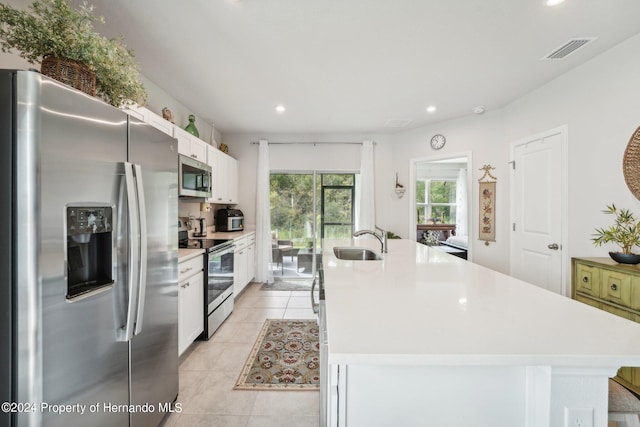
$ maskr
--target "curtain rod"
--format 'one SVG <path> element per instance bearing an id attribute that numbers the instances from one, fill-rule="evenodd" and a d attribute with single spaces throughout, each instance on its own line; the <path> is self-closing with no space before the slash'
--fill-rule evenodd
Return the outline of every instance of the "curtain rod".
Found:
<path id="1" fill-rule="evenodd" d="M 327 141 L 323 142 L 320 141 L 316 142 L 268 142 L 268 145 L 362 145 L 362 142 L 331 142 Z M 249 143 L 252 145 L 257 145 L 260 143 L 253 141 Z M 373 144 L 376 145 L 375 141 Z"/>

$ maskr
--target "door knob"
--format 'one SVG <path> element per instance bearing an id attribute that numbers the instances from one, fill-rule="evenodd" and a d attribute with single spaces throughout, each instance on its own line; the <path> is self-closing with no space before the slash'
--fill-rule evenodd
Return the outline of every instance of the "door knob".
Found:
<path id="1" fill-rule="evenodd" d="M 559 245 L 555 243 L 548 245 L 548 249 L 554 250 L 558 250 L 559 249 Z"/>

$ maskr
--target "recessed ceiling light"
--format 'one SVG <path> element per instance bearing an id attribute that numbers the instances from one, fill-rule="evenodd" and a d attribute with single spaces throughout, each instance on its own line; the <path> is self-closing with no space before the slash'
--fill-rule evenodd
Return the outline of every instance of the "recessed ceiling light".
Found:
<path id="1" fill-rule="evenodd" d="M 437 109 L 437 107 L 432 105 L 426 108 L 426 111 L 429 113 L 434 113 Z"/>
<path id="2" fill-rule="evenodd" d="M 549 6 L 555 6 L 560 4 L 564 2 L 564 0 L 546 0 L 546 5 Z"/>
<path id="3" fill-rule="evenodd" d="M 483 106 L 477 106 L 472 109 L 472 110 L 474 114 L 478 114 L 479 115 L 484 113 L 485 111 L 485 107 Z"/>
<path id="4" fill-rule="evenodd" d="M 286 110 L 286 109 L 283 104 L 282 106 L 281 104 L 275 107 L 276 112 L 282 114 L 280 113 L 284 113 Z"/>

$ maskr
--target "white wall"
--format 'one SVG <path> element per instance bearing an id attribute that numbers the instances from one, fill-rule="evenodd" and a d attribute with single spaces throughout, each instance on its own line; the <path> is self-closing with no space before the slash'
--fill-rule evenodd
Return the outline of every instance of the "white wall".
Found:
<path id="1" fill-rule="evenodd" d="M 473 183 L 482 175 L 477 169 L 484 164 L 492 164 L 498 168 L 493 172 L 499 179 L 497 190 L 497 212 L 508 212 L 508 152 L 503 141 L 501 111 L 452 121 L 393 135 L 283 135 L 225 134 L 222 139 L 229 147 L 229 154 L 238 159 L 240 164 L 240 209 L 244 211 L 247 227 L 255 224 L 255 200 L 257 153 L 257 147 L 249 143 L 263 139 L 274 142 L 345 141 L 360 141 L 368 139 L 375 141 L 376 221 L 379 226 L 406 238 L 414 238 L 415 233 L 409 233 L 409 210 L 412 205 L 407 192 L 402 199 L 395 194 L 395 177 L 397 172 L 399 182 L 409 188 L 409 164 L 411 159 L 469 151 L 473 151 Z M 270 149 L 272 170 L 338 170 L 359 169 L 359 147 L 349 145 L 315 146 L 272 145 Z M 497 241 L 486 246 L 473 238 L 477 233 L 477 189 L 474 186 L 471 206 L 472 228 L 470 243 L 473 248 L 473 261 L 504 272 L 508 271 L 508 218 L 502 213 L 497 216 Z M 434 133 L 441 133 L 447 136 L 447 143 L 442 150 L 434 151 L 429 147 L 429 140 Z"/>
<path id="2" fill-rule="evenodd" d="M 380 226 L 408 238 L 409 209 L 412 204 L 407 195 L 400 200 L 393 191 L 396 171 L 401 184 L 408 186 L 410 160 L 469 151 L 473 153 L 473 177 L 471 210 L 472 226 L 470 237 L 474 262 L 505 272 L 509 271 L 509 167 L 510 143 L 566 123 L 569 137 L 569 256 L 606 256 L 607 248 L 594 248 L 590 240 L 595 227 L 609 224 L 610 219 L 600 212 L 610 202 L 640 213 L 640 204 L 627 189 L 622 172 L 622 156 L 630 137 L 640 123 L 640 99 L 637 95 L 640 83 L 640 35 L 628 40 L 596 58 L 515 101 L 501 110 L 466 117 L 392 135 L 224 135 L 224 141 L 229 145 L 232 155 L 240 159 L 240 190 L 241 206 L 250 222 L 254 220 L 256 147 L 248 143 L 262 138 L 275 141 L 357 141 L 368 139 L 376 140 L 376 192 L 377 220 Z M 478 198 L 476 181 L 481 175 L 479 168 L 488 163 L 495 167 L 494 175 L 498 178 L 496 216 L 497 221 L 496 240 L 487 246 L 476 239 L 478 226 L 477 210 Z M 331 147 L 321 156 L 289 147 L 273 163 L 280 169 L 341 169 L 348 158 L 357 156 L 343 148 Z M 429 147 L 429 140 L 436 132 L 447 136 L 447 146 L 436 152 Z"/>
<path id="3" fill-rule="evenodd" d="M 394 169 L 399 171 L 399 180 L 404 186 L 409 186 L 409 164 L 412 159 L 425 159 L 466 152 L 472 152 L 472 177 L 470 190 L 471 200 L 469 211 L 471 222 L 471 228 L 469 232 L 469 242 L 474 262 L 504 272 L 508 272 L 508 217 L 504 214 L 508 212 L 508 153 L 503 143 L 501 111 L 473 115 L 401 133 L 394 136 L 393 148 L 393 159 Z M 478 169 L 487 163 L 496 168 L 493 173 L 498 179 L 496 190 L 496 242 L 492 242 L 486 247 L 483 242 L 477 240 L 478 220 L 478 195 L 477 180 L 483 175 Z M 410 216 L 409 210 L 414 205 L 407 195 L 394 205 L 394 227 L 402 230 L 401 236 L 407 237 Z M 435 151 L 430 148 L 429 142 L 432 136 L 438 133 L 445 135 L 447 142 L 441 150 Z"/>
<path id="4" fill-rule="evenodd" d="M 199 138 L 209 143 L 217 146 L 221 142 L 222 136 L 218 130 L 214 128 L 214 135 L 212 135 L 212 123 L 207 123 L 203 120 L 187 106 L 181 103 L 145 77 L 141 75 L 141 80 L 148 94 L 147 103 L 146 107 L 159 115 L 162 115 L 162 110 L 165 106 L 171 111 L 174 119 L 174 123 L 183 129 L 188 123 L 188 116 L 193 113 L 196 117 L 195 124 L 199 132 Z M 217 143 L 212 143 L 213 140 Z"/>
<path id="5" fill-rule="evenodd" d="M 570 256 L 607 256 L 607 251 L 616 247 L 595 248 L 590 239 L 595 227 L 609 225 L 612 219 L 600 213 L 607 204 L 614 203 L 640 214 L 640 203 L 626 187 L 622 170 L 623 154 L 630 137 L 640 124 L 640 54 L 640 35 L 636 35 L 601 55 L 517 100 L 499 111 L 486 113 L 480 116 L 469 116 L 393 136 L 393 155 L 394 169 L 400 170 L 400 182 L 408 182 L 409 159 L 435 155 L 427 143 L 433 134 L 442 132 L 447 138 L 447 144 L 437 155 L 473 150 L 474 184 L 472 190 L 472 230 L 469 236 L 475 262 L 506 273 L 509 269 L 509 154 L 511 144 L 528 136 L 566 124 L 568 128 L 569 195 L 568 248 Z M 494 174 L 498 177 L 496 214 L 497 224 L 496 242 L 486 246 L 476 240 L 478 223 L 477 213 L 478 199 L 476 183 L 481 174 L 478 169 L 486 163 L 496 167 Z M 408 222 L 410 201 L 405 198 L 394 206 L 397 214 L 393 227 L 400 228 Z"/>
<path id="6" fill-rule="evenodd" d="M 372 135 L 352 134 L 342 135 L 296 134 L 225 134 L 222 139 L 229 147 L 229 154 L 239 160 L 239 193 L 240 203 L 238 207 L 244 211 L 246 225 L 250 227 L 255 225 L 255 199 L 257 156 L 258 146 L 250 143 L 263 139 L 273 142 L 360 142 L 364 140 L 373 140 L 376 144 L 375 148 L 376 192 L 376 220 L 379 226 L 396 232 L 391 226 L 393 217 L 392 212 L 387 207 L 397 199 L 393 190 L 395 183 L 395 174 L 392 167 L 389 135 Z M 303 171 L 307 170 L 332 171 L 358 171 L 360 167 L 360 145 L 331 144 L 305 145 L 275 145 L 270 145 L 270 166 L 273 171 Z"/>
<path id="7" fill-rule="evenodd" d="M 640 215 L 640 202 L 631 194 L 625 183 L 622 168 L 622 162 L 625 148 L 632 134 L 640 124 L 640 42 L 640 34 L 620 44 L 580 67 L 560 77 L 511 104 L 504 109 L 504 136 L 507 143 L 562 125 L 568 125 L 569 180 L 568 184 L 569 218 L 568 231 L 570 256 L 607 256 L 607 251 L 616 247 L 597 248 L 592 245 L 590 239 L 595 227 L 606 226 L 612 223 L 612 218 L 601 213 L 607 204 L 614 203 L 619 207 L 628 208 Z"/>

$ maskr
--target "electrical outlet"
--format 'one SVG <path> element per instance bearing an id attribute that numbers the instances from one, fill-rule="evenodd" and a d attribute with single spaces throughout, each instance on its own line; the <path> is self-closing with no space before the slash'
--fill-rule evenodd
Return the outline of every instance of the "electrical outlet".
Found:
<path id="1" fill-rule="evenodd" d="M 594 408 L 569 408 L 565 407 L 564 416 L 565 414 L 565 420 L 564 427 L 593 427 L 593 416 Z"/>

